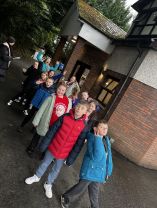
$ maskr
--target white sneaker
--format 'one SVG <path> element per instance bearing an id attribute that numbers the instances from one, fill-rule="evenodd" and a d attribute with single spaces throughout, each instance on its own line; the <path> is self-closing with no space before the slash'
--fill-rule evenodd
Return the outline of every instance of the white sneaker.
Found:
<path id="1" fill-rule="evenodd" d="M 28 116 L 26 115 L 28 115 L 28 111 L 26 110 L 23 111 L 24 115 Z"/>
<path id="2" fill-rule="evenodd" d="M 15 102 L 19 103 L 21 101 L 21 97 L 19 97 L 13 101 L 15 101 Z"/>
<path id="3" fill-rule="evenodd" d="M 25 98 L 22 103 L 22 105 L 25 105 L 27 100 Z"/>
<path id="4" fill-rule="evenodd" d="M 52 194 L 53 196 L 52 191 L 52 185 L 50 184 L 45 183 L 44 185 L 45 193 L 46 197 L 48 198 L 52 198 Z"/>
<path id="5" fill-rule="evenodd" d="M 9 106 L 11 106 L 13 102 L 13 100 L 11 100 L 6 104 Z"/>
<path id="6" fill-rule="evenodd" d="M 40 180 L 40 178 L 35 175 L 31 177 L 25 179 L 25 183 L 29 185 L 35 182 L 39 182 Z"/>

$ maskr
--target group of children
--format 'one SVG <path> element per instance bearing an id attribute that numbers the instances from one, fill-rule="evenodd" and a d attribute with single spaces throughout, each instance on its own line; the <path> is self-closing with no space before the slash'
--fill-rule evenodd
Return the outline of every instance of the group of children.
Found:
<path id="1" fill-rule="evenodd" d="M 62 81 L 56 84 L 56 81 L 64 76 L 66 72 L 62 72 L 56 75 L 54 70 L 48 69 L 48 71 L 41 70 L 40 62 L 36 60 L 34 64 L 23 73 L 28 77 L 23 81 L 22 90 L 7 103 L 10 107 L 14 102 L 20 102 L 24 107 L 25 117 L 17 131 L 22 132 L 23 127 L 33 118 L 34 133 L 31 141 L 26 150 L 29 156 L 32 157 L 37 153 L 43 156 L 41 163 L 33 176 L 25 179 L 25 183 L 30 185 L 35 182 L 39 182 L 41 178 L 52 162 L 53 166 L 50 170 L 47 180 L 44 185 L 45 193 L 48 198 L 52 198 L 52 190 L 53 184 L 57 177 L 64 163 L 69 166 L 73 164 L 86 141 L 86 149 L 80 172 L 80 179 L 78 183 L 61 196 L 61 204 L 63 208 L 67 208 L 80 196 L 88 189 L 91 206 L 93 208 L 99 208 L 98 196 L 100 183 L 104 183 L 112 173 L 112 159 L 111 146 L 109 138 L 107 135 L 108 125 L 106 121 L 97 121 L 97 116 L 98 104 L 94 99 L 90 98 L 88 92 L 85 91 L 80 94 L 80 89 L 75 76 L 71 77 L 70 81 Z"/>
<path id="2" fill-rule="evenodd" d="M 99 207 L 98 197 L 99 193 L 99 189 L 100 183 L 104 183 L 111 174 L 112 172 L 112 158 L 110 141 L 106 134 L 107 134 L 108 126 L 105 121 L 100 121 L 94 124 L 94 128 L 86 128 L 87 113 L 89 108 L 88 102 L 84 101 L 80 101 L 73 110 L 72 108 L 69 113 L 64 114 L 58 118 L 54 124 L 50 126 L 48 130 L 43 139 L 41 146 L 42 151 L 46 151 L 45 156 L 39 166 L 36 170 L 33 176 L 25 179 L 25 183 L 29 185 L 36 182 L 39 182 L 41 178 L 46 171 L 49 166 L 53 161 L 53 166 L 50 170 L 47 180 L 44 185 L 45 193 L 48 198 L 52 198 L 52 187 L 54 182 L 58 176 L 65 161 L 67 165 L 72 165 L 79 153 L 84 143 L 85 139 L 87 139 L 87 149 L 83 161 L 80 172 L 80 179 L 78 183 L 61 196 L 61 204 L 63 208 L 68 208 L 72 202 L 84 193 L 88 188 L 91 205 L 91 207 L 95 208 Z"/>

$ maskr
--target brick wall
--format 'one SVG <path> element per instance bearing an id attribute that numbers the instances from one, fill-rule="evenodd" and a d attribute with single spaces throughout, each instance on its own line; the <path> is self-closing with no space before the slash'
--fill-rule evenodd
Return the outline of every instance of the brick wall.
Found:
<path id="1" fill-rule="evenodd" d="M 109 122 L 110 135 L 115 139 L 115 143 L 113 145 L 114 148 L 123 155 L 135 163 L 145 167 L 153 169 L 157 169 L 157 90 L 142 83 L 136 80 L 133 80 L 124 95 L 110 119 Z"/>
<path id="2" fill-rule="evenodd" d="M 84 49 L 85 41 L 82 41 L 84 40 L 79 38 L 77 41 L 77 44 L 76 44 L 74 49 L 66 65 L 65 71 L 66 69 L 67 71 L 66 77 L 68 78 L 73 69 L 74 66 L 77 60 L 81 60 L 81 56 L 82 58 L 85 52 L 85 47 Z"/>
<path id="3" fill-rule="evenodd" d="M 66 77 L 70 77 L 69 76 L 72 71 L 75 64 L 77 60 L 79 60 L 91 66 L 91 69 L 89 74 L 84 85 L 82 87 L 83 91 L 84 90 L 90 91 L 90 95 L 93 97 L 96 97 L 97 95 L 97 90 L 93 90 L 97 87 L 95 84 L 96 81 L 101 72 L 103 66 L 108 56 L 107 54 L 94 47 L 93 46 L 88 44 L 84 39 L 80 38 L 79 38 L 75 47 L 70 57 L 66 66 L 65 70 L 67 70 L 67 74 Z"/>

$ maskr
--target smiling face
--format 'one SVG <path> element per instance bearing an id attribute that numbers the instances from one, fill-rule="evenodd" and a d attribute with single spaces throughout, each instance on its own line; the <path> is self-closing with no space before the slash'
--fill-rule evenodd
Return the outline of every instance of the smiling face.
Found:
<path id="1" fill-rule="evenodd" d="M 97 133 L 97 135 L 99 135 L 103 137 L 104 135 L 105 137 L 108 131 L 108 125 L 104 123 L 99 123 L 97 127 L 94 127 Z"/>
<path id="2" fill-rule="evenodd" d="M 88 100 L 89 95 L 88 92 L 82 92 L 81 95 L 81 99 L 84 100 Z"/>
<path id="3" fill-rule="evenodd" d="M 38 62 L 34 62 L 33 68 L 34 67 L 35 69 L 39 69 L 38 68 L 39 63 Z"/>
<path id="4" fill-rule="evenodd" d="M 87 113 L 88 106 L 86 105 L 85 105 L 78 103 L 80 104 L 77 104 L 76 108 L 75 106 L 75 111 L 74 116 L 75 114 L 75 119 L 80 118 L 85 114 Z"/>
<path id="5" fill-rule="evenodd" d="M 53 77 L 55 73 L 54 71 L 49 71 L 49 77 Z"/>
<path id="6" fill-rule="evenodd" d="M 58 97 L 61 97 L 61 99 L 64 95 L 66 91 L 66 87 L 64 85 L 60 85 L 57 89 L 56 94 L 57 92 Z"/>
<path id="7" fill-rule="evenodd" d="M 45 81 L 47 78 L 47 73 L 42 73 L 41 75 L 41 79 Z"/>
<path id="8" fill-rule="evenodd" d="M 90 114 L 96 110 L 96 104 L 94 102 L 90 102 L 92 103 L 89 103 L 88 113 Z"/>
<path id="9" fill-rule="evenodd" d="M 70 82 L 75 82 L 76 81 L 76 77 L 74 76 L 73 75 L 70 79 Z"/>
<path id="10" fill-rule="evenodd" d="M 48 66 L 51 62 L 51 58 L 48 58 L 48 60 L 47 58 L 45 62 Z"/>
<path id="11" fill-rule="evenodd" d="M 50 78 L 49 77 L 46 81 L 46 87 L 48 88 L 52 86 L 53 84 L 53 80 Z"/>

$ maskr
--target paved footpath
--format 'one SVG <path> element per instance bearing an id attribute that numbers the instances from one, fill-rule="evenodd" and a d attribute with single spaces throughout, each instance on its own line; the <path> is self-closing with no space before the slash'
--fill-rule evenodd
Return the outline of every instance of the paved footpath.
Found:
<path id="1" fill-rule="evenodd" d="M 6 105 L 7 101 L 18 92 L 21 86 L 21 80 L 24 78 L 22 74 L 22 67 L 30 66 L 22 61 L 16 61 L 8 73 L 7 79 L 5 83 L 0 83 L 0 208 L 60 208 L 60 195 L 66 190 L 78 181 L 78 175 L 80 166 L 82 159 L 82 153 L 73 167 L 69 167 L 64 166 L 60 174 L 53 187 L 53 192 L 54 194 L 52 199 L 47 199 L 44 194 L 43 184 L 45 180 L 45 176 L 39 183 L 29 185 L 24 184 L 24 180 L 27 176 L 31 176 L 39 163 L 39 161 L 35 159 L 30 159 L 25 152 L 26 147 L 29 143 L 32 136 L 30 132 L 31 124 L 26 126 L 23 134 L 18 133 L 16 130 L 18 126 L 23 118 L 23 115 L 20 107 L 16 104 L 10 107 Z M 137 166 L 130 162 L 114 151 L 113 150 L 114 169 L 112 178 L 106 184 L 101 186 L 100 203 L 100 208 L 157 208 L 157 171 L 148 170 Z M 89 208 L 89 201 L 87 193 L 71 207 L 74 208 Z"/>

